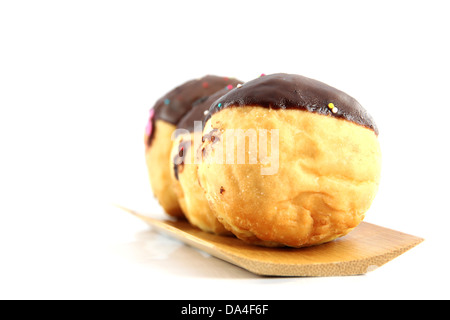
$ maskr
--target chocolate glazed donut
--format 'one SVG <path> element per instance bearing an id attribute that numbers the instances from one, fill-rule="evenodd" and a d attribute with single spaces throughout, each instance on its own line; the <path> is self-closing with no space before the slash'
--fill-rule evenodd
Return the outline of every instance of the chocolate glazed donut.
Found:
<path id="1" fill-rule="evenodd" d="M 298 75 L 286 74 L 273 74 L 252 80 L 222 96 L 213 103 L 204 121 L 203 161 L 198 167 L 198 177 L 213 212 L 225 228 L 244 241 L 259 245 L 301 247 L 324 243 L 345 235 L 356 227 L 364 218 L 377 192 L 381 167 L 381 153 L 378 140 L 378 129 L 373 119 L 356 100 L 345 93 L 321 82 Z M 226 152 L 235 160 L 240 151 L 245 157 L 245 163 L 229 162 L 220 163 L 213 160 Z M 243 145 L 238 145 L 239 137 L 227 135 L 231 129 L 244 132 Z M 263 149 L 271 151 L 261 157 Z M 251 159 L 250 154 L 258 155 Z"/>
<path id="2" fill-rule="evenodd" d="M 208 75 L 198 79 L 191 80 L 175 88 L 159 99 L 151 110 L 149 119 L 145 133 L 145 153 L 151 186 L 154 194 L 165 211 L 169 215 L 177 217 L 182 217 L 183 213 L 179 205 L 175 194 L 172 187 L 170 162 L 170 153 L 172 145 L 172 134 L 181 118 L 199 101 L 208 97 L 215 92 L 224 88 L 228 85 L 232 85 L 238 82 L 232 78 Z"/>

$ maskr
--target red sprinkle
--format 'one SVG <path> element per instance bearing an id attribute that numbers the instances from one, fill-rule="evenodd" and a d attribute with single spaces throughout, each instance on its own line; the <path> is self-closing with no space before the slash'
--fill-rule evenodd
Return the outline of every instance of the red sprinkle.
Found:
<path id="1" fill-rule="evenodd" d="M 209 86 L 208 82 L 203 82 L 202 84 L 203 88 L 208 88 Z"/>
<path id="2" fill-rule="evenodd" d="M 233 87 L 231 84 L 226 87 L 228 90 L 231 90 Z"/>

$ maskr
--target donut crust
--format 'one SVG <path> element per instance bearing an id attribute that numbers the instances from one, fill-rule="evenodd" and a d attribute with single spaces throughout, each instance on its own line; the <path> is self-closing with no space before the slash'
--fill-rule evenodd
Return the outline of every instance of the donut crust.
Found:
<path id="1" fill-rule="evenodd" d="M 173 144 L 171 155 L 171 167 L 176 169 L 171 170 L 171 177 L 173 185 L 173 189 L 178 198 L 178 201 L 188 221 L 193 225 L 204 231 L 220 235 L 232 235 L 217 219 L 210 207 L 204 191 L 199 184 L 198 173 L 198 165 L 196 161 L 198 157 L 197 151 L 194 147 L 195 135 L 199 135 L 198 139 L 201 141 L 201 133 L 193 132 L 189 134 L 184 134 L 177 137 Z M 180 158 L 180 145 L 184 146 L 181 152 L 184 153 L 183 161 L 175 160 Z M 185 161 L 188 156 L 190 161 Z M 176 171 L 177 177 L 174 176 Z"/>
<path id="2" fill-rule="evenodd" d="M 202 146 L 204 160 L 198 167 L 198 177 L 207 199 L 215 215 L 224 226 L 239 238 L 250 243 L 267 246 L 280 246 L 301 247 L 321 244 L 345 235 L 356 227 L 363 219 L 373 200 L 378 189 L 381 167 L 381 152 L 377 136 L 373 130 L 346 120 L 296 109 L 273 109 L 254 106 L 242 106 L 223 109 L 215 114 L 205 123 L 203 138 L 214 131 L 219 139 L 219 144 L 206 138 Z M 232 163 L 208 163 L 222 149 L 223 154 L 227 144 L 226 129 L 278 130 L 279 138 L 279 166 L 277 172 L 271 175 L 261 175 L 261 169 L 270 165 L 260 159 L 253 165 L 248 162 L 249 143 L 245 144 L 246 164 L 237 164 L 237 159 Z M 237 152 L 237 144 L 234 148 L 236 158 Z"/>
<path id="3" fill-rule="evenodd" d="M 184 215 L 178 202 L 178 198 L 173 189 L 173 185 L 171 175 L 170 156 L 172 145 L 171 141 L 172 135 L 176 128 L 174 125 L 162 120 L 157 120 L 155 123 L 155 130 L 152 144 L 146 148 L 145 155 L 149 178 L 153 192 L 160 204 L 168 215 L 175 217 L 183 217 Z"/>

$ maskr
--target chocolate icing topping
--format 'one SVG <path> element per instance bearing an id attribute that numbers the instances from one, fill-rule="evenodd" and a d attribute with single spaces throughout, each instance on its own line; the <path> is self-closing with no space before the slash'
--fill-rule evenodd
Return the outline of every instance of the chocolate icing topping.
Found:
<path id="1" fill-rule="evenodd" d="M 177 126 L 178 129 L 184 129 L 190 132 L 194 132 L 194 121 L 202 121 L 205 117 L 205 112 L 209 112 L 208 111 L 213 103 L 222 96 L 232 90 L 232 88 L 225 87 L 211 95 L 200 100 L 195 104 L 193 105 L 191 110 L 183 116 L 183 117 L 179 122 Z M 238 84 L 244 83 L 238 80 L 234 80 L 237 82 L 233 85 L 233 88 Z"/>
<path id="2" fill-rule="evenodd" d="M 208 97 L 212 94 L 224 88 L 228 85 L 237 85 L 240 81 L 230 78 L 211 75 L 208 75 L 201 78 L 188 81 L 172 90 L 158 100 L 153 107 L 154 115 L 151 119 L 153 129 L 154 129 L 156 120 L 162 120 L 172 124 L 177 125 L 178 123 L 185 114 L 191 110 L 191 108 Z M 150 145 L 154 134 L 154 130 L 148 134 L 147 145 Z"/>
<path id="3" fill-rule="evenodd" d="M 232 90 L 217 100 L 212 104 L 208 114 L 204 119 L 205 124 L 213 114 L 225 108 L 244 106 L 256 106 L 277 109 L 299 109 L 339 118 L 347 120 L 366 127 L 372 130 L 378 135 L 378 129 L 373 119 L 361 105 L 356 100 L 345 93 L 323 83 L 300 75 L 286 74 L 279 73 L 260 77 L 246 83 L 242 86 Z"/>

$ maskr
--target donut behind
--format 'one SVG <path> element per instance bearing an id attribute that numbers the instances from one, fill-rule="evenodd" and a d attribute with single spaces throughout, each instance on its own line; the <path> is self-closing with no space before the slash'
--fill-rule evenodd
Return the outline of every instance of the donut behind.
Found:
<path id="1" fill-rule="evenodd" d="M 198 158 L 198 154 L 194 147 L 195 135 L 201 142 L 201 132 L 199 133 L 193 133 L 179 136 L 174 144 L 171 157 L 174 170 L 172 170 L 174 183 L 174 188 L 175 192 L 178 197 L 178 201 L 188 221 L 193 225 L 204 231 L 220 235 L 232 235 L 219 221 L 211 210 L 204 191 L 199 183 L 198 174 L 198 165 L 195 159 Z M 187 161 L 188 156 L 190 161 Z"/>
<path id="2" fill-rule="evenodd" d="M 171 144 L 167 142 L 171 141 L 172 134 L 176 127 L 168 122 L 157 120 L 155 123 L 155 131 L 152 143 L 152 147 L 146 149 L 145 155 L 149 178 L 150 183 L 154 194 L 165 211 L 168 214 L 175 217 L 183 217 L 183 213 L 179 205 L 177 196 L 173 191 L 173 187 L 171 177 L 170 158 Z"/>
<path id="3" fill-rule="evenodd" d="M 238 84 L 243 82 L 236 80 L 233 87 L 231 84 L 212 95 L 200 103 L 193 107 L 191 111 L 185 115 L 176 128 L 181 129 L 183 133 L 179 135 L 173 144 L 171 156 L 172 178 L 174 189 L 178 197 L 178 201 L 186 217 L 190 223 L 204 231 L 221 235 L 231 235 L 218 220 L 211 210 L 204 191 L 199 184 L 198 173 L 198 165 L 201 160 L 201 154 L 199 149 L 202 139 L 202 127 L 200 126 L 199 130 L 195 130 L 195 121 L 201 124 L 212 103 L 231 90 Z"/>
<path id="4" fill-rule="evenodd" d="M 171 177 L 170 153 L 172 146 L 172 135 L 181 119 L 199 102 L 228 85 L 236 83 L 236 79 L 231 78 L 211 75 L 207 75 L 201 78 L 190 80 L 175 88 L 170 91 L 158 100 L 150 111 L 150 115 L 145 134 L 145 154 L 151 186 L 155 196 L 167 214 L 176 217 L 183 217 L 184 214 L 178 202 L 178 198 L 174 192 Z"/>

